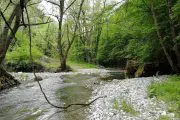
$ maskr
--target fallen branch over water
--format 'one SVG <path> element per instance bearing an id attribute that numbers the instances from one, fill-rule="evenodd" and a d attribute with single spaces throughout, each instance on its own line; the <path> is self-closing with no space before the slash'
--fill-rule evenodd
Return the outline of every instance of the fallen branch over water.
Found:
<path id="1" fill-rule="evenodd" d="M 42 87 L 39 81 L 37 80 L 39 86 L 41 91 L 42 92 L 44 97 L 48 103 L 49 104 L 54 107 L 56 108 L 63 109 L 67 109 L 73 106 L 88 106 L 95 102 L 97 100 L 101 98 L 105 98 L 107 96 L 103 96 L 97 97 L 97 98 L 93 100 L 88 103 L 83 103 L 71 104 L 67 106 L 60 106 L 54 105 L 54 104 L 50 102 L 42 88 Z"/>
<path id="2" fill-rule="evenodd" d="M 43 90 L 41 85 L 40 82 L 42 79 L 40 76 L 36 76 L 36 72 L 35 71 L 33 59 L 32 52 L 32 39 L 31 32 L 32 34 L 30 20 L 27 8 L 25 5 L 25 11 L 27 16 L 27 20 L 28 24 L 27 23 L 29 30 L 28 29 L 29 34 L 30 48 L 30 62 L 32 63 L 33 69 L 33 73 L 35 78 L 35 82 L 36 80 L 44 97 L 48 103 L 49 104 L 54 107 L 56 108 L 65 110 L 73 106 L 88 106 L 92 104 L 94 102 L 100 98 L 102 98 L 107 97 L 105 96 L 101 97 L 103 96 L 97 98 L 93 100 L 88 103 L 83 103 L 85 104 L 79 103 L 75 104 L 71 104 L 67 106 L 58 106 L 50 102 L 48 98 Z"/>

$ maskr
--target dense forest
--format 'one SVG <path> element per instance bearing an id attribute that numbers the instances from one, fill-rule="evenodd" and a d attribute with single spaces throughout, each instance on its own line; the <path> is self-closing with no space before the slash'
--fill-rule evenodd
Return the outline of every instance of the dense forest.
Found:
<path id="1" fill-rule="evenodd" d="M 5 89 L 20 84 L 20 81 L 15 79 L 11 72 L 33 72 L 37 80 L 36 72 L 45 72 L 58 73 L 62 72 L 75 71 L 74 65 L 81 64 L 85 65 L 85 68 L 89 66 L 100 68 L 113 68 L 125 70 L 126 77 L 146 77 L 155 75 L 156 76 L 166 74 L 180 74 L 180 0 L 0 0 L 0 90 Z"/>
<path id="2" fill-rule="evenodd" d="M 39 64 L 41 58 L 48 57 L 46 58 L 60 59 L 62 68 L 62 71 L 66 69 L 66 61 L 78 61 L 99 64 L 105 66 L 123 66 L 127 60 L 134 60 L 141 63 L 150 62 L 165 62 L 170 65 L 170 66 L 175 73 L 179 71 L 180 58 L 179 49 L 179 7 L 179 1 L 174 0 L 164 1 L 142 0 L 133 1 L 129 0 L 125 1 L 93 1 L 72 1 L 68 1 L 70 5 L 69 9 L 65 10 L 65 3 L 60 3 L 63 5 L 55 5 L 57 4 L 48 0 L 49 4 L 53 4 L 54 9 L 60 13 L 61 13 L 61 7 L 65 12 L 62 14 L 58 15 L 58 12 L 46 13 L 44 12 L 43 7 L 39 7 L 40 1 L 31 1 L 26 3 L 30 19 L 30 23 L 28 24 L 27 16 L 25 10 L 20 11 L 25 14 L 20 16 L 19 25 L 15 26 L 16 22 L 16 17 L 12 16 L 16 6 L 14 5 L 18 4 L 18 1 L 1 1 L 1 36 L 6 38 L 10 37 L 12 39 L 10 43 L 7 43 L 6 52 L 1 51 L 1 65 L 3 60 L 8 65 L 16 66 L 18 71 L 18 67 L 29 67 L 29 38 L 28 25 L 31 25 L 32 47 L 32 52 L 34 60 Z M 1 47 L 5 44 L 1 39 Z M 83 2 L 80 9 L 78 5 Z M 4 25 L 11 27 L 5 29 Z M 11 29 L 14 31 L 11 34 Z M 9 26 L 5 23 L 9 23 Z M 2 34 L 10 33 L 6 35 Z M 9 18 L 13 17 L 13 19 Z"/>
<path id="3" fill-rule="evenodd" d="M 33 67 L 36 67 L 37 71 L 42 71 L 51 66 L 59 66 L 59 71 L 65 71 L 70 68 L 67 65 L 67 61 L 83 62 L 102 65 L 108 67 L 124 67 L 128 60 L 133 60 L 133 65 L 138 63 L 139 64 L 150 63 L 151 65 L 147 69 L 153 70 L 153 65 L 156 64 L 164 68 L 158 69 L 160 73 L 162 69 L 165 69 L 169 72 L 179 73 L 180 65 L 180 52 L 179 47 L 180 35 L 179 37 L 180 29 L 180 12 L 179 0 L 158 1 L 148 0 L 142 0 L 112 1 L 100 0 L 94 1 L 68 1 L 68 4 L 61 0 L 60 3 L 53 1 L 45 1 L 52 7 L 51 14 L 48 10 L 40 1 L 9 0 L 11 1 L 1 1 L 1 17 L 0 21 L 1 29 L 0 64 L 11 71 L 32 71 Z M 32 67 L 31 55 L 32 55 L 34 62 Z M 31 35 L 31 39 L 29 42 L 29 35 Z M 143 65 L 139 65 L 141 70 Z"/>

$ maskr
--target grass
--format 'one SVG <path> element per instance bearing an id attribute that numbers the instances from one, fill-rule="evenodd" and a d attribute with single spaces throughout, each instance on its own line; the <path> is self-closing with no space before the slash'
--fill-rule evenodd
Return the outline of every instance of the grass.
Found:
<path id="1" fill-rule="evenodd" d="M 113 105 L 114 103 L 114 107 L 116 110 L 120 110 L 120 106 L 118 101 L 116 100 L 114 100 Z"/>
<path id="2" fill-rule="evenodd" d="M 130 114 L 135 116 L 136 114 L 137 116 L 137 110 L 136 112 L 132 105 L 128 103 L 124 100 L 123 99 L 122 106 L 122 110 L 127 113 L 131 113 Z"/>
<path id="3" fill-rule="evenodd" d="M 71 61 L 66 62 L 69 64 L 67 65 L 70 65 L 73 69 L 77 69 L 90 68 L 99 68 L 99 66 L 98 65 L 89 63 L 81 62 Z"/>
<path id="4" fill-rule="evenodd" d="M 121 106 L 120 108 L 120 103 L 116 100 L 114 100 L 113 103 L 113 107 L 117 110 L 118 110 L 122 109 L 124 112 L 129 113 L 132 115 L 136 116 L 137 114 L 137 110 L 136 112 L 132 105 L 128 103 L 124 100 L 122 101 Z"/>
<path id="5" fill-rule="evenodd" d="M 44 66 L 47 71 L 56 71 L 60 65 L 59 59 L 46 58 L 48 59 L 46 60 L 39 60 L 35 61 L 37 62 Z"/>
<path id="6" fill-rule="evenodd" d="M 37 60 L 37 62 L 44 66 L 47 71 L 49 70 L 50 71 L 55 71 L 59 68 L 60 64 L 60 63 L 59 59 L 54 59 L 48 58 L 48 61 L 42 61 L 38 60 L 40 61 Z M 94 64 L 82 62 L 74 61 L 67 61 L 67 65 L 71 67 L 73 70 L 73 71 L 77 69 L 84 69 L 87 68 L 85 69 L 92 68 L 99 68 L 99 66 Z"/>
<path id="7" fill-rule="evenodd" d="M 171 112 L 175 113 L 175 116 L 179 118 L 180 116 L 180 76 L 174 75 L 175 76 L 170 76 L 165 82 L 161 82 L 153 83 L 153 84 L 149 86 L 148 90 L 148 94 L 150 98 L 155 97 L 160 100 L 163 100 L 168 106 L 168 111 Z M 162 120 L 164 120 L 163 118 Z"/>
<path id="8" fill-rule="evenodd" d="M 159 119 L 160 120 L 169 120 L 171 119 L 167 116 L 165 116 L 161 115 Z"/>
<path id="9" fill-rule="evenodd" d="M 82 62 L 74 61 L 67 61 L 67 65 L 71 67 L 73 70 L 87 68 L 99 68 L 99 66 L 94 64 Z M 37 61 L 39 62 L 47 69 L 53 70 L 53 71 L 57 70 L 60 65 L 60 63 L 59 59 L 53 59 L 47 58 L 50 60 L 48 62 L 46 61 L 47 62 L 43 61 Z"/>

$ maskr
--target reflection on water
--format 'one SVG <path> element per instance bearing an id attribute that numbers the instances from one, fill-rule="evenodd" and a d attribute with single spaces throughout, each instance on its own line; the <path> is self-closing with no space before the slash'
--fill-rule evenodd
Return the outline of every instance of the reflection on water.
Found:
<path id="1" fill-rule="evenodd" d="M 100 78 L 101 80 L 109 82 L 115 79 L 120 79 L 118 80 L 125 79 L 125 74 L 126 73 L 117 71 L 113 71 L 108 73 L 110 74 L 107 76 L 102 77 Z"/>
<path id="2" fill-rule="evenodd" d="M 57 93 L 57 97 L 59 98 L 61 102 L 63 102 L 65 106 L 72 104 L 81 103 L 87 103 L 89 100 L 91 96 L 92 89 L 86 86 L 84 83 L 93 77 L 98 75 L 90 74 L 92 75 L 82 74 L 79 74 L 75 75 L 69 75 L 63 76 L 63 79 L 64 83 L 69 83 L 65 86 L 59 89 L 56 93 Z M 86 111 L 85 113 L 86 108 L 81 106 L 73 106 L 66 111 L 64 115 L 65 120 L 84 120 L 86 115 Z"/>

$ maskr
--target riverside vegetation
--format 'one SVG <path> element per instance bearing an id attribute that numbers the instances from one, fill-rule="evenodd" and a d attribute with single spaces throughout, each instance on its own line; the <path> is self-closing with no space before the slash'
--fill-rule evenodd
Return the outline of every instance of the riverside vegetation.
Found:
<path id="1" fill-rule="evenodd" d="M 26 97 L 22 92 L 28 93 L 23 86 L 32 90 L 34 85 L 32 82 L 33 78 L 31 72 L 38 73 L 39 76 L 46 75 L 40 83 L 47 85 L 47 83 L 51 84 L 56 87 L 50 91 L 48 95 L 55 93 L 58 100 L 64 105 L 68 103 L 70 104 L 74 101 L 68 95 L 75 97 L 81 92 L 84 94 L 84 102 L 88 102 L 89 99 L 108 94 L 106 99 L 95 102 L 90 108 L 90 110 L 86 110 L 89 114 L 81 117 L 84 119 L 99 119 L 110 118 L 115 119 L 140 119 L 168 119 L 180 117 L 180 95 L 179 97 L 180 73 L 180 0 L 0 0 L 0 91 L 19 85 L 20 87 L 11 88 L 15 93 L 20 94 Z M 35 115 L 33 119 L 40 118 L 44 111 L 38 112 L 37 108 L 32 108 L 39 114 Z M 6 106 L 0 104 L 0 111 L 6 108 L 12 108 L 8 100 Z M 7 92 L 4 97 L 14 98 Z M 2 119 L 8 119 L 4 113 L 0 112 L 3 116 Z M 153 109 L 145 103 L 153 104 Z M 46 76 L 48 80 L 53 79 L 51 82 L 46 81 Z M 116 81 L 125 78 L 126 81 Z M 55 85 L 55 83 L 62 84 L 62 86 Z M 45 90 L 49 90 L 48 86 L 45 86 Z M 137 93 L 132 92 L 133 87 Z M 91 85 L 84 84 L 85 81 Z M 0 94 L 0 99 L 4 95 Z M 55 100 L 57 98 L 53 97 L 51 99 Z M 111 90 L 113 95 L 109 94 Z M 26 102 L 21 99 L 20 102 Z M 22 91 L 18 90 L 23 87 Z M 10 114 L 11 110 L 6 113 Z M 34 99 L 38 99 L 35 95 Z M 154 104 L 161 103 L 156 106 Z M 144 81 L 141 84 L 140 80 Z M 135 83 L 138 87 L 134 86 Z M 18 104 L 13 102 L 12 104 Z M 72 119 L 73 117 L 67 118 Z"/>

